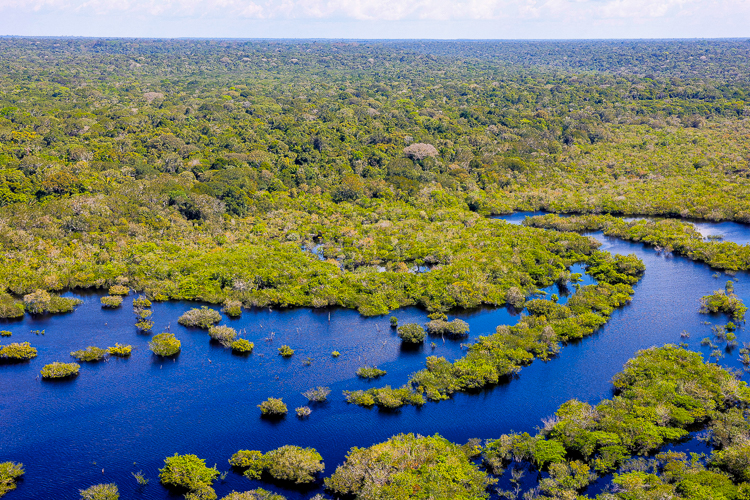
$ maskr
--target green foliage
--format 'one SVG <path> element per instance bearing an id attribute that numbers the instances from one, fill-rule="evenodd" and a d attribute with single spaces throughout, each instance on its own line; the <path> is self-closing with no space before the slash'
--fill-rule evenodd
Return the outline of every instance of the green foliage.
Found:
<path id="1" fill-rule="evenodd" d="M 279 417 L 286 415 L 288 411 L 286 404 L 283 403 L 282 399 L 273 398 L 269 398 L 257 406 L 260 408 L 262 416 Z"/>
<path id="2" fill-rule="evenodd" d="M 430 336 L 447 336 L 452 338 L 468 336 L 469 332 L 469 325 L 464 321 L 459 319 L 455 319 L 449 322 L 443 319 L 432 319 L 427 325 L 427 331 Z"/>
<path id="3" fill-rule="evenodd" d="M 65 313 L 73 311 L 75 307 L 81 304 L 83 300 L 72 298 L 65 298 L 50 294 L 44 290 L 39 289 L 34 292 L 26 295 L 23 297 L 25 310 L 31 314 L 43 314 L 48 313 L 50 314 Z"/>
<path id="4" fill-rule="evenodd" d="M 210 489 L 213 482 L 219 475 L 219 471 L 215 467 L 211 468 L 207 467 L 204 460 L 192 454 L 181 455 L 175 454 L 174 456 L 165 458 L 165 467 L 160 469 L 159 480 L 164 485 L 179 488 L 183 488 L 193 492 Z"/>
<path id="5" fill-rule="evenodd" d="M 66 378 L 79 375 L 80 365 L 73 363 L 66 363 L 54 362 L 46 365 L 42 368 L 41 373 L 42 377 L 46 379 L 61 378 Z"/>
<path id="6" fill-rule="evenodd" d="M 220 343 L 225 347 L 231 347 L 237 337 L 237 333 L 235 329 L 227 326 L 221 325 L 223 326 L 213 326 L 209 327 L 208 333 L 212 340 L 214 340 Z"/>
<path id="7" fill-rule="evenodd" d="M 312 411 L 308 406 L 303 406 L 301 407 L 297 407 L 295 410 L 296 416 L 301 419 L 308 418 Z"/>
<path id="8" fill-rule="evenodd" d="M 23 302 L 17 301 L 9 294 L 3 291 L 0 294 L 0 318 L 5 319 L 13 319 L 23 317 L 25 312 L 25 308 Z"/>
<path id="9" fill-rule="evenodd" d="M 9 461 L 7 462 L 0 463 L 0 497 L 13 490 L 16 488 L 16 480 L 24 474 L 23 464 Z"/>
<path id="10" fill-rule="evenodd" d="M 393 329 L 394 328 L 398 327 L 398 318 L 394 316 L 391 316 L 389 320 L 390 325 Z"/>
<path id="11" fill-rule="evenodd" d="M 287 500 L 284 496 L 259 488 L 260 489 L 251 490 L 243 492 L 231 492 L 221 500 Z"/>
<path id="12" fill-rule="evenodd" d="M 11 331 L 3 330 L 1 331 L 0 332 L 0 337 L 8 337 L 12 336 L 12 332 Z"/>
<path id="13" fill-rule="evenodd" d="M 114 285 L 109 288 L 109 294 L 112 296 L 125 296 L 129 294 L 130 290 L 127 286 L 121 285 Z"/>
<path id="14" fill-rule="evenodd" d="M 226 299 L 224 303 L 222 310 L 227 316 L 232 317 L 240 317 L 242 312 L 242 302 L 237 300 Z"/>
<path id="15" fill-rule="evenodd" d="M 231 349 L 235 352 L 243 354 L 248 354 L 252 352 L 254 348 L 254 343 L 251 342 L 245 339 L 236 339 L 231 344 Z"/>
<path id="16" fill-rule="evenodd" d="M 331 477 L 325 479 L 326 488 L 339 495 L 345 495 L 364 500 L 384 498 L 452 498 L 475 499 L 488 498 L 487 487 L 495 482 L 467 458 L 460 447 L 439 436 L 425 437 L 412 434 L 400 434 L 383 443 L 377 444 L 369 448 L 351 448 L 343 465 L 339 466 Z"/>
<path id="17" fill-rule="evenodd" d="M 263 454 L 259 451 L 251 450 L 241 450 L 234 454 L 229 461 L 232 466 L 243 469 L 243 474 L 250 479 L 260 479 L 263 473 L 267 473 L 274 479 L 293 482 L 297 484 L 302 484 L 314 482 L 317 475 L 324 470 L 324 466 L 321 455 L 313 448 L 303 448 L 296 446 L 287 445 Z"/>
<path id="18" fill-rule="evenodd" d="M 139 296 L 133 300 L 133 305 L 134 309 L 139 308 L 137 309 L 149 308 L 153 305 L 152 304 L 150 300 L 144 296 Z"/>
<path id="19" fill-rule="evenodd" d="M 376 367 L 370 367 L 367 366 L 358 368 L 356 373 L 359 377 L 367 379 L 379 378 L 380 377 L 386 375 L 387 372 Z"/>
<path id="20" fill-rule="evenodd" d="M 287 345 L 284 345 L 279 348 L 278 349 L 279 354 L 283 357 L 290 357 L 294 354 L 294 350 L 292 349 Z"/>
<path id="21" fill-rule="evenodd" d="M 114 347 L 110 347 L 107 349 L 107 353 L 113 356 L 120 357 L 129 357 L 132 352 L 132 345 L 123 345 L 116 343 Z"/>
<path id="22" fill-rule="evenodd" d="M 109 308 L 117 308 L 121 306 L 123 299 L 121 296 L 105 296 L 100 298 L 100 300 L 102 307 Z"/>
<path id="23" fill-rule="evenodd" d="M 37 356 L 37 349 L 31 346 L 29 342 L 24 342 L 22 343 L 12 343 L 5 346 L 0 346 L 0 360 L 19 361 L 27 361 Z"/>
<path id="24" fill-rule="evenodd" d="M 149 349 L 156 355 L 164 357 L 173 356 L 180 352 L 181 346 L 181 342 L 176 338 L 174 334 L 165 332 L 155 335 L 149 343 Z"/>
<path id="25" fill-rule="evenodd" d="M 92 362 L 101 361 L 106 355 L 108 351 L 104 349 L 93 346 L 88 346 L 85 350 L 81 350 L 75 351 L 70 353 L 70 355 L 80 361 L 85 362 Z"/>
<path id="26" fill-rule="evenodd" d="M 207 329 L 221 321 L 221 316 L 219 312 L 204 306 L 199 309 L 192 309 L 186 312 L 178 319 L 178 323 L 185 326 Z"/>
<path id="27" fill-rule="evenodd" d="M 744 303 L 731 289 L 727 288 L 726 290 L 720 290 L 716 291 L 711 295 L 700 297 L 701 305 L 700 312 L 704 314 L 722 312 L 730 315 L 736 321 L 743 321 L 747 308 Z"/>
<path id="28" fill-rule="evenodd" d="M 311 402 L 325 402 L 327 399 L 331 391 L 329 387 L 318 386 L 305 392 L 301 394 Z"/>
<path id="29" fill-rule="evenodd" d="M 332 357 L 336 358 L 340 356 L 340 352 L 336 351 L 332 351 L 331 356 L 332 354 Z"/>
<path id="30" fill-rule="evenodd" d="M 92 486 L 84 490 L 80 490 L 81 500 L 118 500 L 120 497 L 118 488 L 116 484 L 112 483 L 108 484 L 100 484 Z"/>
<path id="31" fill-rule="evenodd" d="M 154 326 L 154 322 L 150 320 L 140 320 L 135 323 L 136 328 L 140 331 L 142 332 L 146 332 L 150 331 L 153 327 Z"/>
<path id="32" fill-rule="evenodd" d="M 410 323 L 398 327 L 397 331 L 399 336 L 404 343 L 420 344 L 424 341 L 425 335 L 425 330 L 419 325 L 415 323 Z"/>

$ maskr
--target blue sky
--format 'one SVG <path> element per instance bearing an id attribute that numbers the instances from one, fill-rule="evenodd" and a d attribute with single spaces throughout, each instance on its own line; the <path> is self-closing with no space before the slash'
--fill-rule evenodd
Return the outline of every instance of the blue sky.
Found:
<path id="1" fill-rule="evenodd" d="M 750 0 L 0 0 L 0 35 L 174 37 L 296 38 L 481 38 L 485 39 L 634 38 L 713 38 L 750 36 Z"/>

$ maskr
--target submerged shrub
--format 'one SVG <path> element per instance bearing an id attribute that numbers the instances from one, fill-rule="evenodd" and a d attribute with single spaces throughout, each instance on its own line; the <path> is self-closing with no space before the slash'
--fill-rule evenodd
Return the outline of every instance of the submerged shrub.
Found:
<path id="1" fill-rule="evenodd" d="M 137 322 L 136 321 L 135 325 L 138 330 L 142 332 L 146 332 L 151 330 L 154 326 L 154 322 L 150 320 L 141 320 Z"/>
<path id="2" fill-rule="evenodd" d="M 398 325 L 398 318 L 394 316 L 390 317 L 389 321 L 392 328 L 396 328 Z"/>
<path id="3" fill-rule="evenodd" d="M 140 296 L 135 299 L 134 298 L 133 305 L 134 309 L 137 308 L 147 308 L 151 307 L 152 304 L 150 300 L 144 296 Z"/>
<path id="4" fill-rule="evenodd" d="M 292 349 L 287 345 L 284 345 L 279 348 L 278 349 L 279 354 L 283 357 L 290 357 L 294 354 L 294 350 Z"/>
<path id="5" fill-rule="evenodd" d="M 4 346 L 0 346 L 0 360 L 23 361 L 29 360 L 37 356 L 37 349 L 33 347 L 27 341 L 22 343 L 14 343 Z"/>
<path id="6" fill-rule="evenodd" d="M 6 292 L 0 292 L 0 319 L 10 319 L 23 317 L 25 313 L 25 309 L 23 303 L 14 299 L 11 295 Z"/>
<path id="7" fill-rule="evenodd" d="M 259 488 L 258 489 L 241 492 L 237 492 L 233 491 L 220 500 L 288 500 L 284 496 Z"/>
<path id="8" fill-rule="evenodd" d="M 24 302 L 25 310 L 31 314 L 41 314 L 48 313 L 53 314 L 70 312 L 74 310 L 76 306 L 80 305 L 83 301 L 79 299 L 61 297 L 50 294 L 43 290 L 39 290 L 24 296 Z"/>
<path id="9" fill-rule="evenodd" d="M 234 352 L 241 353 L 251 353 L 254 348 L 254 343 L 251 342 L 245 339 L 236 339 L 231 344 L 231 348 Z"/>
<path id="10" fill-rule="evenodd" d="M 16 480 L 24 474 L 23 464 L 9 461 L 7 462 L 0 463 L 0 497 L 13 490 L 16 488 Z"/>
<path id="11" fill-rule="evenodd" d="M 287 414 L 288 410 L 286 404 L 279 398 L 268 398 L 267 400 L 258 405 L 261 411 L 262 415 L 267 416 L 282 416 Z"/>
<path id="12" fill-rule="evenodd" d="M 225 347 L 230 347 L 237 336 L 237 333 L 233 327 L 223 326 L 213 326 L 209 328 L 208 333 L 212 340 L 215 340 L 222 344 Z"/>
<path id="13" fill-rule="evenodd" d="M 347 403 L 353 404 L 364 407 L 369 407 L 375 405 L 375 400 L 372 394 L 362 390 L 358 390 L 354 391 L 344 391 L 344 395 L 346 399 Z"/>
<path id="14" fill-rule="evenodd" d="M 340 356 L 340 352 L 338 351 L 334 351 L 331 353 L 332 357 L 336 358 Z"/>
<path id="15" fill-rule="evenodd" d="M 111 355 L 119 357 L 127 357 L 131 355 L 132 349 L 132 345 L 121 345 L 118 343 L 113 347 L 108 347 L 107 352 Z"/>
<path id="16" fill-rule="evenodd" d="M 227 299 L 224 303 L 222 310 L 224 313 L 231 317 L 240 317 L 242 313 L 242 302 L 238 300 Z"/>
<path id="17" fill-rule="evenodd" d="M 358 377 L 369 379 L 377 378 L 386 375 L 387 372 L 376 367 L 369 367 L 365 366 L 358 369 L 356 373 Z"/>
<path id="18" fill-rule="evenodd" d="M 100 484 L 92 486 L 84 490 L 80 490 L 81 500 L 118 500 L 120 496 L 117 484 L 111 483 L 109 484 Z"/>
<path id="19" fill-rule="evenodd" d="M 162 485 L 188 489 L 192 492 L 210 489 L 213 482 L 220 473 L 215 467 L 211 468 L 207 467 L 204 460 L 195 455 L 191 454 L 181 455 L 175 454 L 174 456 L 166 458 L 164 468 L 160 469 L 159 478 Z"/>
<path id="20" fill-rule="evenodd" d="M 70 353 L 70 355 L 80 361 L 87 362 L 99 361 L 103 359 L 108 352 L 104 349 L 93 346 L 90 346 L 86 348 L 88 349 L 75 351 Z"/>
<path id="21" fill-rule="evenodd" d="M 219 312 L 204 306 L 199 309 L 192 309 L 186 312 L 178 319 L 178 323 L 184 326 L 207 329 L 221 321 L 221 316 Z"/>
<path id="22" fill-rule="evenodd" d="M 42 377 L 47 379 L 71 377 L 79 374 L 80 365 L 73 363 L 66 363 L 54 362 L 43 367 L 41 371 Z"/>
<path id="23" fill-rule="evenodd" d="M 1 331 L 0 332 L 0 337 L 8 337 L 12 336 L 12 332 L 11 331 L 3 330 Z"/>
<path id="24" fill-rule="evenodd" d="M 296 415 L 299 418 L 304 418 L 308 417 L 311 413 L 311 409 L 307 406 L 303 406 L 295 409 Z"/>
<path id="25" fill-rule="evenodd" d="M 112 295 L 120 296 L 124 296 L 128 295 L 130 290 L 127 286 L 121 285 L 114 285 L 109 288 L 109 294 Z"/>
<path id="26" fill-rule="evenodd" d="M 419 325 L 414 323 L 411 323 L 398 327 L 397 331 L 399 336 L 403 342 L 407 343 L 418 344 L 423 342 L 425 337 L 425 330 Z"/>
<path id="27" fill-rule="evenodd" d="M 469 333 L 469 325 L 464 321 L 459 319 L 455 319 L 449 322 L 442 319 L 431 320 L 427 325 L 427 331 L 429 335 L 437 336 L 460 337 L 467 336 Z"/>
<path id="28" fill-rule="evenodd" d="M 263 454 L 256 450 L 241 450 L 234 454 L 229 461 L 232 466 L 245 469 L 243 475 L 251 479 L 260 479 L 263 473 L 267 473 L 276 480 L 289 481 L 299 484 L 304 484 L 314 482 L 317 474 L 325 470 L 321 455 L 313 448 L 302 448 L 297 446 L 287 445 Z"/>
<path id="29" fill-rule="evenodd" d="M 328 387 L 319 386 L 302 393 L 310 402 L 323 402 L 327 400 L 327 398 L 331 391 Z"/>
<path id="30" fill-rule="evenodd" d="M 727 290 L 719 290 L 710 295 L 704 296 L 700 299 L 701 304 L 700 313 L 704 314 L 722 312 L 731 315 L 732 319 L 736 321 L 744 321 L 745 314 L 747 309 L 743 302 L 733 291 L 733 287 L 727 286 Z"/>
<path id="31" fill-rule="evenodd" d="M 234 467 L 245 469 L 243 473 L 244 476 L 256 480 L 260 478 L 265 467 L 264 456 L 262 452 L 255 450 L 239 450 L 229 459 L 229 463 Z"/>
<path id="32" fill-rule="evenodd" d="M 109 308 L 117 308 L 122 305 L 123 299 L 121 296 L 105 296 L 100 298 L 100 300 L 102 307 Z"/>
<path id="33" fill-rule="evenodd" d="M 180 352 L 181 344 L 174 334 L 165 332 L 154 336 L 149 344 L 150 350 L 156 355 L 165 357 L 174 355 Z"/>

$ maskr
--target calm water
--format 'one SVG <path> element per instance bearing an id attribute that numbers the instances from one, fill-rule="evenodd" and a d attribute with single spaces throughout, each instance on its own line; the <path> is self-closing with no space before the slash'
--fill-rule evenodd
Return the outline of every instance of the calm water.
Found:
<path id="1" fill-rule="evenodd" d="M 462 356 L 461 341 L 435 340 L 434 350 L 428 342 L 417 350 L 403 350 L 386 317 L 364 318 L 349 310 L 246 310 L 240 320 L 224 320 L 256 344 L 254 354 L 241 358 L 212 343 L 204 331 L 187 329 L 177 324 L 177 317 L 196 304 L 186 303 L 153 304 L 154 333 L 170 329 L 182 342 L 182 352 L 175 361 L 153 358 L 147 348 L 150 336 L 139 335 L 134 328 L 131 295 L 117 311 L 101 310 L 98 294 L 81 296 L 85 303 L 73 314 L 2 324 L 1 328 L 14 332 L 0 343 L 30 341 L 39 351 L 39 356 L 27 364 L 0 366 L 0 459 L 24 462 L 26 475 L 8 499 L 79 499 L 78 490 L 102 482 L 117 482 L 123 499 L 177 499 L 158 483 L 158 470 L 166 456 L 192 452 L 223 471 L 229 470 L 227 459 L 239 449 L 269 450 L 285 444 L 315 447 L 324 457 L 327 476 L 340 464 L 351 446 L 368 446 L 401 432 L 438 433 L 457 443 L 473 438 L 494 438 L 510 430 L 531 432 L 565 400 L 576 398 L 593 403 L 611 396 L 611 377 L 641 348 L 684 341 L 707 357 L 711 349 L 700 347 L 700 339 L 711 335 L 709 323 L 726 323 L 727 317 L 698 315 L 699 297 L 724 286 L 727 276 L 713 277 L 715 270 L 679 257 L 665 257 L 642 245 L 607 238 L 595 233 L 606 251 L 623 254 L 634 253 L 645 261 L 647 270 L 630 305 L 616 312 L 608 324 L 593 336 L 563 348 L 558 358 L 525 367 L 514 381 L 474 394 L 461 394 L 448 401 L 388 412 L 346 405 L 340 391 L 387 384 L 399 386 L 433 354 L 453 359 Z M 135 346 L 131 359 L 116 359 L 96 364 L 83 364 L 76 380 L 53 383 L 40 381 L 37 376 L 44 363 L 71 360 L 68 352 L 91 345 L 110 347 L 117 342 Z M 220 497 L 232 490 L 273 489 L 293 499 L 307 498 L 322 490 L 319 486 L 301 490 L 250 480 L 230 471 L 225 481 L 214 483 Z M 497 325 L 515 323 L 518 317 L 503 309 L 485 309 L 458 315 L 472 326 L 469 342 L 480 335 L 492 333 Z M 301 392 L 318 384 L 332 387 L 329 403 L 312 406 L 313 414 L 303 422 L 292 415 L 295 407 L 307 404 Z M 268 397 L 283 397 L 291 414 L 279 423 L 260 419 L 257 405 Z M 354 371 L 367 363 L 388 371 L 384 378 L 370 383 L 357 378 Z M 425 312 L 410 308 L 394 312 L 401 322 L 427 322 Z M 724 223 L 711 234 L 728 228 L 737 240 L 750 241 L 750 227 Z M 738 273 L 735 291 L 744 301 L 750 301 L 750 280 L 746 273 Z M 276 350 L 284 343 L 296 350 L 292 359 L 281 359 Z M 131 473 L 142 470 L 151 482 L 140 489 Z M 740 367 L 736 349 L 720 361 L 727 366 Z M 738 333 L 739 343 L 750 340 L 743 328 Z M 526 214 L 515 214 L 505 220 L 518 223 Z M 680 339 L 682 329 L 692 333 L 689 339 Z M 336 360 L 330 356 L 334 349 L 342 353 Z M 43 337 L 30 331 L 44 329 Z"/>

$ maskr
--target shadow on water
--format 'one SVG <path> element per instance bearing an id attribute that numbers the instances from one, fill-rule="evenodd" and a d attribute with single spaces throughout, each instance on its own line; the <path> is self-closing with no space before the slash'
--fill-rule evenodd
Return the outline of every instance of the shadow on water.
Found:
<path id="1" fill-rule="evenodd" d="M 177 361 L 156 359 L 147 348 L 152 335 L 139 335 L 134 327 L 131 295 L 119 310 L 102 310 L 97 294 L 78 295 L 85 301 L 74 314 L 24 319 L 2 325 L 14 335 L 1 343 L 28 341 L 38 349 L 38 357 L 27 363 L 0 366 L 0 459 L 24 462 L 26 474 L 18 489 L 6 495 L 8 499 L 42 498 L 79 499 L 78 490 L 102 482 L 117 482 L 123 498 L 156 499 L 175 498 L 157 482 L 163 459 L 176 453 L 193 453 L 229 472 L 228 458 L 239 449 L 270 450 L 286 444 L 316 447 L 326 462 L 325 476 L 332 473 L 352 446 L 368 446 L 402 432 L 442 435 L 455 442 L 495 438 L 508 431 L 532 432 L 565 401 L 574 398 L 593 403 L 612 396 L 611 378 L 639 349 L 681 341 L 707 358 L 712 348 L 699 345 L 713 324 L 726 324 L 728 317 L 699 315 L 699 298 L 723 286 L 727 276 L 716 279 L 712 269 L 679 257 L 668 257 L 640 244 L 620 241 L 593 233 L 608 252 L 635 255 L 644 260 L 647 270 L 630 305 L 616 311 L 607 325 L 589 338 L 564 346 L 558 356 L 546 362 L 534 361 L 511 380 L 472 394 L 459 394 L 449 400 L 387 412 L 347 405 L 341 392 L 383 385 L 402 386 L 430 354 L 453 360 L 466 354 L 462 345 L 494 332 L 499 324 L 514 324 L 519 317 L 504 308 L 467 311 L 452 315 L 470 323 L 470 337 L 456 340 L 429 338 L 416 349 L 404 349 L 386 317 L 366 318 L 350 310 L 256 309 L 244 312 L 240 319 L 224 320 L 256 345 L 253 353 L 243 358 L 212 344 L 202 330 L 188 330 L 177 323 L 177 318 L 196 303 L 173 302 L 153 304 L 153 335 L 169 329 L 183 344 Z M 36 379 L 42 366 L 53 361 L 71 362 L 70 352 L 91 345 L 108 348 L 116 343 L 133 345 L 132 357 L 98 364 L 83 364 L 75 381 L 49 384 Z M 219 496 L 262 486 L 294 499 L 308 498 L 321 490 L 320 484 L 308 491 L 251 480 L 230 471 L 225 481 L 214 483 Z M 295 417 L 292 409 L 308 404 L 302 392 L 319 385 L 333 389 L 325 406 L 311 405 L 312 415 L 303 421 Z M 284 420 L 273 422 L 261 418 L 257 405 L 269 397 L 282 397 L 291 412 Z M 426 312 L 411 307 L 393 312 L 400 323 L 427 323 Z M 366 364 L 386 370 L 388 374 L 374 383 L 357 378 L 355 371 Z M 750 301 L 750 280 L 746 273 L 738 273 L 734 291 L 746 302 Z M 141 489 L 130 473 L 141 470 L 151 482 Z M 735 351 L 719 361 L 726 366 L 741 368 Z M 296 353 L 284 360 L 276 350 L 287 343 Z M 739 343 L 750 341 L 743 326 L 736 332 Z M 559 294 L 561 303 L 567 299 L 553 286 L 544 292 Z M 733 229 L 750 236 L 749 228 L 738 225 Z M 30 330 L 45 330 L 45 335 L 32 335 Z M 679 337 L 682 330 L 690 331 L 690 338 Z"/>

